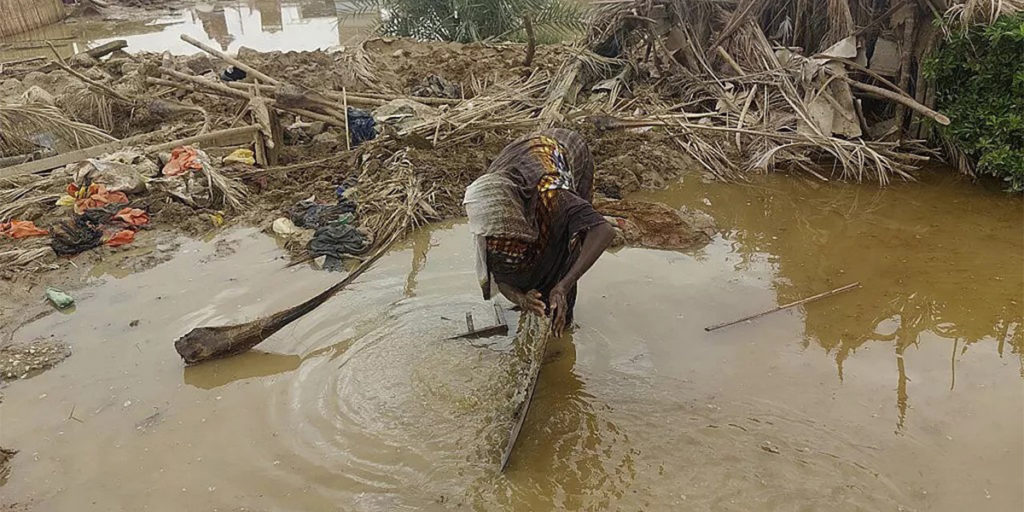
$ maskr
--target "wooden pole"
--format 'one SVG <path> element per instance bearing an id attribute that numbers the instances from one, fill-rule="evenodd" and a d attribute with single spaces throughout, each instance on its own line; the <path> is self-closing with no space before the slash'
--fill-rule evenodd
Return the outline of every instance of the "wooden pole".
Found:
<path id="1" fill-rule="evenodd" d="M 344 126 L 346 138 L 346 145 L 347 151 L 351 151 L 351 137 L 349 125 L 348 110 L 348 105 L 346 89 L 343 86 L 342 92 L 343 96 L 343 100 Z"/>
<path id="2" fill-rule="evenodd" d="M 705 331 L 709 332 L 765 316 L 780 311 L 821 299 L 860 287 L 860 283 L 856 282 L 845 286 L 796 301 L 756 314 L 745 317 L 732 321 L 711 326 L 705 328 Z"/>
<path id="3" fill-rule="evenodd" d="M 253 77 L 273 85 L 281 85 L 282 81 L 269 76 L 237 59 L 232 57 L 205 44 L 186 34 L 182 34 L 181 39 L 214 56 L 244 71 Z"/>
<path id="4" fill-rule="evenodd" d="M 526 67 L 531 67 L 535 56 L 536 44 L 536 39 L 532 19 L 530 15 L 524 15 L 523 20 L 524 27 L 528 40 L 526 54 L 523 65 Z"/>

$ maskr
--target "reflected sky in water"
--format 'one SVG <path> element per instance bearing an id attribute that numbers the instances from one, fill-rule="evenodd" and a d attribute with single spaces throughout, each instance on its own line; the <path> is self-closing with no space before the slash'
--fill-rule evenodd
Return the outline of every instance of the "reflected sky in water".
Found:
<path id="1" fill-rule="evenodd" d="M 227 3 L 199 3 L 181 10 L 154 14 L 153 18 L 133 21 L 101 21 L 96 19 L 82 18 L 16 36 L 14 40 L 64 39 L 61 50 L 68 54 L 117 39 L 127 39 L 129 51 L 170 52 L 176 54 L 191 54 L 200 51 L 180 39 L 180 35 L 188 35 L 228 53 L 236 53 L 242 46 L 261 51 L 326 49 L 352 42 L 369 33 L 374 23 L 374 15 L 361 14 L 348 3 L 325 0 L 283 1 L 279 0 L 247 0 Z"/>

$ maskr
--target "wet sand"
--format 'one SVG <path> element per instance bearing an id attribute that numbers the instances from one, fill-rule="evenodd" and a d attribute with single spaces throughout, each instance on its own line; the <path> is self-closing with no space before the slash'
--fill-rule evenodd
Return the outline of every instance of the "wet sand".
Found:
<path id="1" fill-rule="evenodd" d="M 530 414 L 507 474 L 496 473 L 501 427 L 497 412 L 507 405 L 508 339 L 486 344 L 442 340 L 464 329 L 464 311 L 489 319 L 490 306 L 479 299 L 466 227 L 457 223 L 421 232 L 352 287 L 246 355 L 186 369 L 173 350 L 173 340 L 193 327 L 248 320 L 299 302 L 340 277 L 303 267 L 284 270 L 285 256 L 272 239 L 250 229 L 225 233 L 220 244 L 186 241 L 172 260 L 147 271 L 120 277 L 98 275 L 96 285 L 79 292 L 75 314 L 47 316 L 17 331 L 20 339 L 54 335 L 72 345 L 75 355 L 52 370 L 6 387 L 0 411 L 0 446 L 19 449 L 2 502 L 27 504 L 34 510 L 379 510 L 411 509 L 568 510 L 1019 510 L 1024 504 L 1024 402 L 1021 313 L 1024 253 L 1021 201 L 943 174 L 923 183 L 890 186 L 822 185 L 782 175 L 740 184 L 699 184 L 695 179 L 645 197 L 709 211 L 724 230 L 710 246 L 693 253 L 626 249 L 604 256 L 582 282 L 575 333 L 550 344 Z M 860 290 L 710 334 L 702 328 L 855 281 L 863 283 Z"/>

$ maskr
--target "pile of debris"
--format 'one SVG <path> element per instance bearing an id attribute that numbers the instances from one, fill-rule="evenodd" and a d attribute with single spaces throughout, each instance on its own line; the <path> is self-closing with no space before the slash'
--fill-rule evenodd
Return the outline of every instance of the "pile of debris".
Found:
<path id="1" fill-rule="evenodd" d="M 948 6 L 923 9 L 916 2 L 784 2 L 692 0 L 621 0 L 601 3 L 582 42 L 577 47 L 436 43 L 375 39 L 333 52 L 260 53 L 245 49 L 232 57 L 187 36 L 181 37 L 202 52 L 188 57 L 126 53 L 117 41 L 67 62 L 21 63 L 2 72 L 15 80 L 0 81 L 0 98 L 20 95 L 15 104 L 0 105 L 0 220 L 39 221 L 52 233 L 57 205 L 121 191 L 79 167 L 140 166 L 141 185 L 104 203 L 141 210 L 155 220 L 168 212 L 220 222 L 225 215 L 257 222 L 289 239 L 288 247 L 310 258 L 357 256 L 430 221 L 460 216 L 463 191 L 505 144 L 527 131 L 558 124 L 582 131 L 597 156 L 596 190 L 615 200 L 638 188 L 658 188 L 681 175 L 683 168 L 702 168 L 706 177 L 741 180 L 745 173 L 797 168 L 822 179 L 904 179 L 937 152 L 924 143 L 930 123 L 949 123 L 933 109 L 921 68 L 922 58 L 942 33 L 930 20 Z M 24 263 L 47 254 L 42 247 L 20 247 L 14 252 L 0 246 L 0 262 Z M 980 15 L 971 1 L 950 10 L 983 22 L 1003 11 Z M 184 173 L 167 173 L 169 163 L 183 157 L 198 162 Z M 330 212 L 310 222 L 301 211 Z M 90 244 L 104 228 L 92 221 Z M 118 151 L 138 148 L 127 162 Z M 685 245 L 683 238 L 662 245 Z"/>
<path id="2" fill-rule="evenodd" d="M 106 243 L 113 246 L 126 237 L 109 225 L 126 208 L 143 212 L 155 221 L 204 216 L 218 225 L 226 216 L 260 222 L 274 213 L 286 215 L 272 223 L 274 231 L 286 237 L 293 252 L 328 258 L 331 269 L 342 256 L 358 256 L 395 235 L 434 220 L 461 215 L 461 190 L 487 166 L 487 154 L 493 155 L 518 132 L 538 123 L 527 119 L 539 109 L 538 98 L 566 52 L 562 45 L 538 52 L 532 67 L 507 65 L 522 54 L 516 45 L 434 45 L 433 50 L 412 42 L 379 40 L 331 55 L 321 52 L 261 54 L 244 49 L 236 59 L 186 36 L 203 53 L 187 57 L 124 53 L 124 41 L 112 43 L 75 59 L 7 68 L 0 90 L 0 122 L 5 128 L 0 135 L 1 219 L 32 227 L 34 236 L 52 236 L 52 250 L 26 242 L 0 249 L 0 263 L 10 268 Z M 431 72 L 414 81 L 400 73 L 414 62 L 432 59 L 455 81 Z M 487 150 L 451 157 L 452 145 L 484 137 Z M 378 58 L 372 72 L 367 45 Z M 296 214 L 315 210 L 334 213 L 321 215 Z M 485 62 L 494 67 L 473 67 L 473 62 Z"/>
<path id="3" fill-rule="evenodd" d="M 940 35 L 930 12 L 915 2 L 850 2 L 843 0 L 799 3 L 744 0 L 729 3 L 701 0 L 611 1 L 599 10 L 578 58 L 567 63 L 554 82 L 543 114 L 554 120 L 571 114 L 588 115 L 603 129 L 660 126 L 676 135 L 680 146 L 711 173 L 726 178 L 742 176 L 743 172 L 800 168 L 824 180 L 833 175 L 851 179 L 873 179 L 885 184 L 891 177 L 907 178 L 933 152 L 918 138 L 927 135 L 928 122 L 948 124 L 950 120 L 926 105 L 933 103 L 922 75 L 922 60 Z"/>

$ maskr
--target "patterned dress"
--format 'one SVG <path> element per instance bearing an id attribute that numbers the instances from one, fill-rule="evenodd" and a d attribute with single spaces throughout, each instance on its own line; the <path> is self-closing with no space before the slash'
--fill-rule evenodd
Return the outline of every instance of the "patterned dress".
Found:
<path id="1" fill-rule="evenodd" d="M 497 281 L 511 285 L 523 291 L 538 290 L 546 302 L 549 292 L 565 275 L 576 260 L 582 238 L 590 228 L 606 221 L 591 205 L 594 164 L 592 156 L 581 136 L 572 130 L 552 129 L 519 139 L 506 147 L 492 164 L 488 172 L 514 173 L 522 185 L 527 219 L 534 219 L 538 234 L 537 239 L 531 242 L 495 237 L 487 237 L 487 265 Z M 576 292 L 575 285 L 568 295 L 569 320 L 575 300 Z"/>

